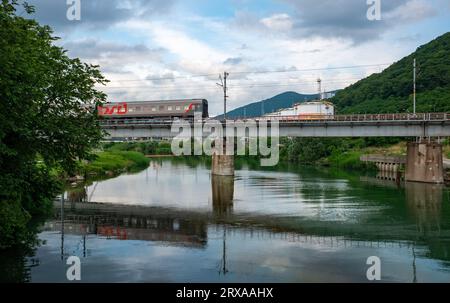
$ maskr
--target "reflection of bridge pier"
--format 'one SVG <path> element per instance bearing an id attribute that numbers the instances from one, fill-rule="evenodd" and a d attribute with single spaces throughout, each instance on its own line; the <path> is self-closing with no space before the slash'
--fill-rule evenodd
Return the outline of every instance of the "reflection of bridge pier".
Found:
<path id="1" fill-rule="evenodd" d="M 233 206 L 234 188 L 234 176 L 230 176 L 216 175 L 212 174 L 211 182 L 212 190 L 212 198 L 213 212 L 216 217 L 220 220 L 220 219 L 228 217 L 232 215 Z M 219 273 L 225 275 L 228 271 L 227 267 L 226 252 L 226 237 L 227 229 L 226 225 L 223 225 L 223 237 L 221 266 L 220 267 Z"/>
<path id="2" fill-rule="evenodd" d="M 212 200 L 213 212 L 216 216 L 221 217 L 227 216 L 232 213 L 233 204 L 234 188 L 234 176 L 224 176 L 212 175 L 211 181 L 212 189 Z"/>
<path id="3" fill-rule="evenodd" d="M 220 217 L 224 217 L 231 214 L 233 210 L 234 181 L 234 176 L 223 176 L 211 175 L 212 200 L 213 212 L 216 216 Z"/>
<path id="4" fill-rule="evenodd" d="M 417 224 L 418 229 L 421 235 L 426 233 L 440 230 L 440 220 L 443 196 L 443 186 L 436 184 L 430 184 L 415 182 L 406 182 L 405 184 L 406 200 L 408 204 L 408 207 Z"/>

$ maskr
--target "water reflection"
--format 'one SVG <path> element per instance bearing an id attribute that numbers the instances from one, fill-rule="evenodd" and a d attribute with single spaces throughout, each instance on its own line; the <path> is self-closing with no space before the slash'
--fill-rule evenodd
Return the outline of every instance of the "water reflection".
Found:
<path id="1" fill-rule="evenodd" d="M 213 212 L 217 217 L 221 218 L 226 216 L 232 213 L 233 209 L 234 183 L 234 176 L 225 176 L 211 175 L 211 182 L 213 206 Z"/>
<path id="2" fill-rule="evenodd" d="M 125 206 L 118 208 L 113 211 L 108 210 L 106 206 L 90 207 L 89 202 L 87 205 L 73 204 L 64 208 L 55 213 L 55 219 L 45 223 L 43 230 L 47 232 L 57 231 L 61 231 L 61 254 L 63 257 L 67 255 L 64 249 L 64 234 L 77 235 L 82 237 L 82 256 L 86 257 L 86 236 L 93 235 L 108 239 L 125 240 L 153 241 L 162 242 L 171 245 L 179 245 L 200 248 L 207 244 L 206 222 L 203 220 L 198 220 L 191 218 L 188 220 L 178 217 L 176 213 L 168 213 L 164 209 L 154 212 L 150 209 L 135 209 Z"/>
<path id="3" fill-rule="evenodd" d="M 242 164 L 235 177 L 211 176 L 207 164 L 191 160 L 186 164 L 179 160 L 157 160 L 146 170 L 139 173 L 87 185 L 85 189 L 66 195 L 67 201 L 63 206 L 57 202 L 54 217 L 48 220 L 39 236 L 46 244 L 38 248 L 33 258 L 29 258 L 24 265 L 30 273 L 31 281 L 65 281 L 65 260 L 70 254 L 82 257 L 85 282 L 111 281 L 184 282 L 357 282 L 365 282 L 367 256 L 378 255 L 384 262 L 382 280 L 387 281 L 450 281 L 450 201 L 448 188 L 429 184 L 394 182 L 370 176 L 361 178 L 358 174 L 310 168 L 249 168 Z"/>
<path id="4" fill-rule="evenodd" d="M 437 232 L 439 235 L 441 223 L 442 207 L 444 185 L 429 184 L 414 182 L 405 182 L 406 199 L 405 199 L 409 211 L 416 222 L 419 234 L 422 236 L 426 236 L 429 232 Z"/>
<path id="5" fill-rule="evenodd" d="M 372 254 L 391 254 L 393 250 L 402 250 L 403 257 L 395 262 L 406 264 L 396 270 L 407 272 L 405 281 L 417 281 L 417 265 L 430 256 L 444 262 L 442 266 L 447 269 L 449 241 L 437 233 L 441 229 L 449 230 L 448 221 L 442 223 L 440 217 L 449 217 L 448 209 L 443 215 L 443 192 L 449 192 L 443 186 L 415 183 L 404 183 L 399 176 L 388 176 L 360 177 L 352 174 L 303 168 L 299 170 L 288 168 L 283 171 L 278 169 L 250 170 L 244 166 L 236 173 L 236 177 L 211 176 L 205 163 L 189 161 L 189 166 L 178 161 L 158 160 L 145 173 L 145 186 L 138 185 L 144 177 L 144 173 L 120 177 L 106 185 L 90 186 L 87 191 L 94 200 L 102 201 L 112 192 L 119 201 L 133 202 L 140 206 L 133 206 L 139 215 L 132 214 L 124 208 L 113 211 L 115 218 L 123 217 L 117 221 L 111 221 L 111 204 L 95 214 L 97 227 L 95 235 L 106 239 L 151 241 L 170 246 L 181 246 L 201 249 L 210 254 L 208 245 L 217 246 L 213 256 L 220 276 L 233 275 L 240 271 L 236 254 L 254 254 L 254 247 L 245 248 L 246 241 L 269 245 L 274 241 L 294 243 L 321 252 L 347 251 L 351 254 L 358 254 L 358 250 L 368 250 Z M 126 195 L 122 201 L 121 192 L 131 188 Z M 143 192 L 147 195 L 145 200 L 134 198 L 141 197 Z M 116 184 L 121 184 L 120 191 L 115 190 Z M 243 242 L 236 242 L 236 238 L 243 238 Z M 158 192 L 152 192 L 155 184 Z M 269 249 L 269 256 L 275 253 Z M 212 204 L 203 204 L 209 200 Z M 135 222 L 131 226 L 127 222 Z"/>

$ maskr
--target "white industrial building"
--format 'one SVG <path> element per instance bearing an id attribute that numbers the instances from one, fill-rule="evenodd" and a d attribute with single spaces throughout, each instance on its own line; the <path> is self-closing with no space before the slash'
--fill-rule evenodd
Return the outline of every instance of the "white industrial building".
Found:
<path id="1" fill-rule="evenodd" d="M 282 109 L 278 111 L 264 115 L 267 117 L 296 116 L 300 118 L 310 119 L 317 118 L 330 118 L 334 116 L 334 105 L 330 102 L 322 100 L 320 101 L 313 101 L 300 103 L 296 104 L 291 108 Z"/>
<path id="2" fill-rule="evenodd" d="M 320 115 L 333 116 L 334 114 L 334 106 L 331 102 L 325 101 L 321 100 L 323 101 L 314 101 L 301 103 L 294 105 L 294 115 Z"/>
<path id="3" fill-rule="evenodd" d="M 282 109 L 275 112 L 264 115 L 264 116 L 269 117 L 290 117 L 307 120 L 316 119 L 332 119 L 335 113 L 334 104 L 323 98 L 328 98 L 334 96 L 334 92 L 327 93 L 322 91 L 321 84 L 322 80 L 317 78 L 318 88 L 318 92 L 319 100 L 297 103 L 292 108 Z"/>

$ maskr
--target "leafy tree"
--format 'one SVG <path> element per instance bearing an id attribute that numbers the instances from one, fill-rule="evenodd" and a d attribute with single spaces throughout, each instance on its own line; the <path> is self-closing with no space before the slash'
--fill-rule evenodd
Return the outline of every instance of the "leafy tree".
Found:
<path id="1" fill-rule="evenodd" d="M 336 106 L 339 113 L 368 113 L 413 112 L 413 59 L 417 59 L 417 112 L 429 112 L 450 111 L 450 32 L 447 33 L 420 47 L 413 53 L 393 64 L 380 73 L 374 74 L 338 92 L 332 101 Z"/>
<path id="2" fill-rule="evenodd" d="M 34 20 L 18 16 L 17 11 L 20 7 L 17 0 L 2 0 L 0 7 L 0 97 L 1 105 L 0 122 L 0 248 L 20 243 L 26 233 L 25 225 L 31 216 L 43 210 L 58 189 L 54 176 L 50 172 L 52 168 L 59 167 L 69 173 L 74 173 L 78 160 L 87 158 L 92 147 L 98 143 L 103 135 L 95 114 L 96 105 L 105 101 L 106 95 L 94 88 L 96 84 L 104 84 L 106 81 L 96 66 L 83 63 L 78 59 L 72 59 L 67 56 L 65 50 L 54 45 L 55 38 L 50 27 L 41 25 Z M 23 7 L 27 14 L 33 14 L 34 8 L 25 3 Z"/>

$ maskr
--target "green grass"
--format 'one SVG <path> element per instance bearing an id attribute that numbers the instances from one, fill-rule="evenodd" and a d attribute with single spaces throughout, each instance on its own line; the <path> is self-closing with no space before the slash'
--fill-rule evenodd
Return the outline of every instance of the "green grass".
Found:
<path id="1" fill-rule="evenodd" d="M 450 145 L 446 145 L 448 146 L 443 146 L 443 150 L 444 156 L 445 157 L 448 159 L 450 159 Z"/>
<path id="2" fill-rule="evenodd" d="M 122 142 L 104 143 L 103 147 L 105 151 L 134 151 L 139 152 L 146 155 L 172 155 L 171 148 L 171 143 L 166 141 L 158 141 L 160 142 L 152 141 L 146 141 L 144 142 Z"/>
<path id="3" fill-rule="evenodd" d="M 89 163 L 83 165 L 83 169 L 86 173 L 100 175 L 108 173 L 114 173 L 114 174 L 127 171 L 136 171 L 144 168 L 148 166 L 150 160 L 141 153 L 133 151 L 106 151 L 102 152 L 99 152 L 95 160 Z"/>
<path id="4" fill-rule="evenodd" d="M 334 153 L 326 159 L 327 164 L 333 167 L 337 167 L 341 168 L 358 170 L 365 169 L 369 169 L 376 168 L 371 164 L 367 164 L 361 161 L 360 162 L 360 157 L 365 153 L 360 150 L 356 151 L 350 151 L 344 152 Z"/>

